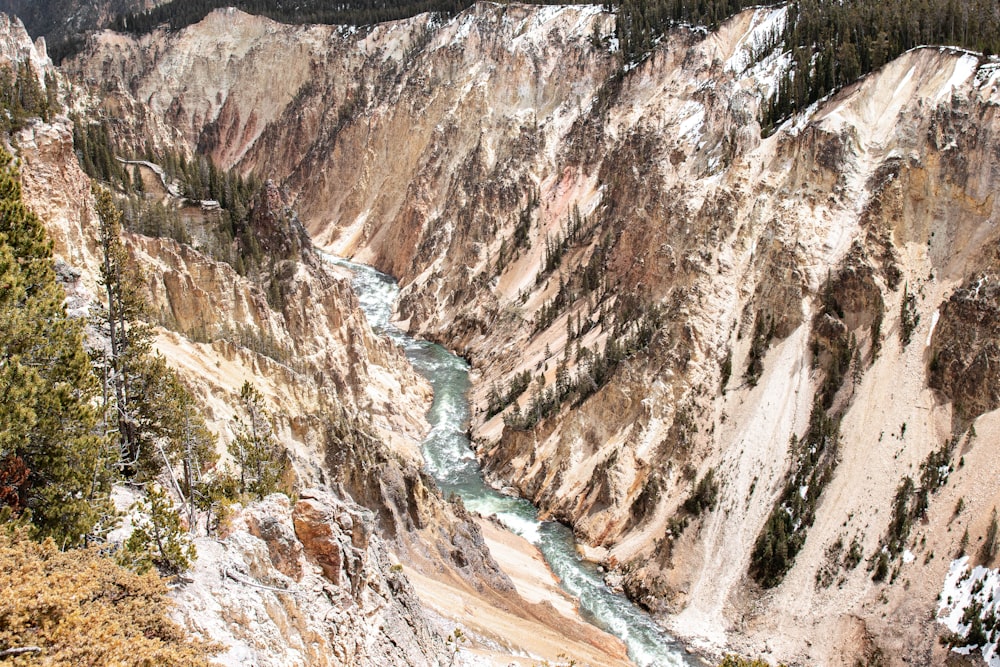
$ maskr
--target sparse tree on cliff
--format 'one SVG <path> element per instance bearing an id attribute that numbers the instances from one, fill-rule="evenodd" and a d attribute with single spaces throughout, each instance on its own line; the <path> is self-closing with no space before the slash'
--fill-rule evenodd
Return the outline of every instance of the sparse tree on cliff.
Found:
<path id="1" fill-rule="evenodd" d="M 283 453 L 274 437 L 271 419 L 264 405 L 263 397 L 254 385 L 248 381 L 241 386 L 240 400 L 248 419 L 237 418 L 236 423 L 237 434 L 229 448 L 238 468 L 240 492 L 250 494 L 260 499 L 276 490 L 284 468 Z"/>
<path id="2" fill-rule="evenodd" d="M 135 192 L 140 193 L 144 193 L 144 184 L 141 171 L 139 166 L 137 163 L 134 167 L 132 177 L 132 186 Z"/>
<path id="3" fill-rule="evenodd" d="M 193 498 L 201 474 L 215 462 L 213 440 L 197 410 L 194 398 L 162 357 L 152 353 L 152 328 L 142 320 L 147 317 L 148 305 L 141 291 L 141 275 L 131 264 L 121 238 L 121 214 L 107 189 L 95 186 L 94 190 L 100 222 L 100 246 L 102 253 L 101 284 L 105 291 L 106 303 L 100 312 L 98 324 L 107 338 L 107 348 L 95 356 L 95 364 L 104 380 L 105 429 L 117 441 L 119 452 L 118 465 L 126 476 L 142 481 L 151 480 L 165 470 L 169 473 L 174 490 L 193 516 Z M 174 473 L 175 465 L 183 468 L 183 486 Z"/>
<path id="4" fill-rule="evenodd" d="M 127 475 L 134 474 L 143 453 L 139 416 L 133 403 L 141 377 L 139 366 L 150 352 L 152 335 L 150 327 L 141 320 L 146 315 L 146 303 L 138 291 L 139 278 L 134 268 L 128 264 L 128 256 L 121 239 L 121 215 L 108 189 L 95 185 L 93 189 L 99 220 L 99 243 L 102 256 L 101 285 L 105 291 L 106 304 L 99 315 L 100 325 L 108 340 L 107 350 L 98 355 L 95 361 L 103 376 L 105 389 L 105 413 L 110 433 L 116 436 L 120 452 L 119 465 Z"/>
<path id="5" fill-rule="evenodd" d="M 180 515 L 174 507 L 169 495 L 157 485 L 151 485 L 147 488 L 146 497 L 138 502 L 137 524 L 125 544 L 119 560 L 122 565 L 142 574 L 155 566 L 160 573 L 167 575 L 178 574 L 188 569 L 196 557 L 196 550 L 183 528 Z"/>

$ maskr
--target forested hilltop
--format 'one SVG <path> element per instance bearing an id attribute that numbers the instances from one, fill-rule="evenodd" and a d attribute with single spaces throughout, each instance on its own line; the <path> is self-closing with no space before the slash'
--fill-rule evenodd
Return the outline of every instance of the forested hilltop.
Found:
<path id="1" fill-rule="evenodd" d="M 110 26 L 117 31 L 144 34 L 166 23 L 171 29 L 179 29 L 199 21 L 213 10 L 226 7 L 234 7 L 249 13 L 265 16 L 281 22 L 297 24 L 318 23 L 336 25 L 367 25 L 411 17 L 424 12 L 437 12 L 449 15 L 457 13 L 473 4 L 472 0 L 350 0 L 333 4 L 318 0 L 192 0 L 173 0 L 148 11 L 122 14 Z"/>
<path id="2" fill-rule="evenodd" d="M 759 57 L 769 54 L 776 45 L 789 56 L 791 66 L 771 101 L 762 109 L 761 120 L 765 132 L 810 103 L 878 68 L 908 49 L 921 45 L 947 45 L 971 49 L 989 55 L 1000 50 L 1000 5 L 989 0 L 892 0 L 884 3 L 874 0 L 798 0 L 790 3 L 785 27 L 760 49 Z M 146 0 L 114 0 L 85 9 L 70 0 L 47 0 L 40 2 L 0 0 L 0 10 L 19 15 L 33 36 L 46 36 L 55 61 L 76 52 L 83 44 L 82 31 L 107 26 L 121 32 L 144 34 L 164 25 L 173 31 L 198 22 L 216 8 L 231 7 L 286 23 L 319 23 L 363 26 L 410 17 L 423 12 L 435 12 L 449 17 L 472 5 L 474 0 L 353 0 L 332 4 L 317 0 L 173 0 L 160 4 Z M 606 10 L 616 12 L 622 69 L 645 58 L 668 29 L 678 25 L 705 26 L 711 30 L 743 9 L 761 4 L 752 0 L 613 0 L 604 3 Z M 556 4 L 547 0 L 539 0 L 531 4 Z M 74 17 L 69 23 L 56 17 Z M 570 0 L 558 4 L 575 4 Z"/>
<path id="3" fill-rule="evenodd" d="M 877 69 L 907 50 L 922 45 L 945 45 L 972 49 L 988 56 L 1000 50 L 1000 5 L 992 0 L 799 0 L 788 3 L 787 19 L 782 30 L 773 34 L 770 43 L 763 44 L 754 58 L 764 58 L 776 48 L 790 57 L 790 67 L 781 80 L 774 96 L 762 109 L 761 122 L 765 134 L 795 112 L 836 90 Z M 644 59 L 667 30 L 676 25 L 684 24 L 716 28 L 720 23 L 743 9 L 761 4 L 750 0 L 617 0 L 617 33 L 621 44 L 624 66 Z"/>
<path id="4" fill-rule="evenodd" d="M 157 4 L 157 0 L 91 0 L 85 3 L 78 0 L 0 0 L 0 12 L 19 17 L 32 37 L 45 36 L 48 52 L 55 62 L 61 61 L 63 57 L 79 50 L 85 42 L 85 34 L 91 30 L 103 28 L 118 15 L 147 9 Z"/>
<path id="5" fill-rule="evenodd" d="M 1000 5 L 992 0 L 798 0 L 790 3 L 786 22 L 754 56 L 762 59 L 776 48 L 788 55 L 790 64 L 772 99 L 763 106 L 760 119 L 765 134 L 798 110 L 887 63 L 905 51 L 920 45 L 947 45 L 979 51 L 988 56 L 1000 50 Z M 142 34 L 164 25 L 177 30 L 200 20 L 214 9 L 232 5 L 246 12 L 263 15 L 282 22 L 363 25 L 409 17 L 422 12 L 438 12 L 450 16 L 473 4 L 471 0 L 351 0 L 331 6 L 319 0 L 292 2 L 288 0 L 174 0 L 150 10 L 119 15 L 112 25 L 115 30 Z M 617 14 L 616 28 L 623 70 L 647 57 L 666 31 L 677 25 L 705 26 L 711 30 L 743 9 L 761 4 L 750 0 L 611 0 L 604 8 Z"/>

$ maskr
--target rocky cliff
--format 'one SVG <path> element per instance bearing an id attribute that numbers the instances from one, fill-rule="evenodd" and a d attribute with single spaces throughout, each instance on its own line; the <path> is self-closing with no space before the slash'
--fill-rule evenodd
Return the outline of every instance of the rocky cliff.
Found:
<path id="1" fill-rule="evenodd" d="M 190 388 L 223 453 L 233 434 L 241 384 L 249 380 L 259 389 L 274 420 L 275 433 L 293 465 L 286 486 L 299 498 L 293 505 L 277 496 L 239 511 L 222 540 L 198 539 L 199 559 L 188 582 L 176 588 L 177 616 L 187 628 L 222 645 L 226 664 L 452 664 L 458 649 L 479 651 L 486 661 L 505 661 L 512 652 L 535 651 L 534 633 L 569 627 L 573 636 L 568 645 L 551 641 L 535 655 L 596 655 L 598 661 L 623 662 L 621 645 L 601 633 L 587 631 L 572 607 L 556 612 L 538 600 L 528 603 L 489 552 L 479 524 L 462 507 L 444 499 L 422 470 L 421 442 L 431 390 L 396 347 L 372 331 L 359 308 L 347 274 L 329 265 L 314 249 L 281 188 L 267 182 L 246 221 L 255 241 L 271 260 L 264 271 L 237 272 L 231 264 L 214 259 L 194 220 L 190 243 L 129 233 L 122 239 L 140 275 L 156 333 L 155 346 Z M 71 312 L 85 318 L 101 298 L 97 220 L 90 180 L 82 171 L 73 147 L 73 120 L 59 115 L 46 123 L 34 118 L 8 140 L 20 163 L 25 199 L 46 223 Z M 64 79 L 16 20 L 4 18 L 0 26 L 0 63 L 30 59 L 59 86 L 62 104 L 72 104 L 82 123 L 96 117 L 98 101 Z M 401 561 L 430 588 L 443 580 L 451 592 L 448 601 L 469 600 L 507 619 L 501 629 L 465 624 L 438 616 L 415 595 Z M 445 638 L 457 628 L 467 630 L 466 640 L 446 646 Z"/>
<path id="2" fill-rule="evenodd" d="M 288 187 L 314 241 L 370 263 L 402 279 L 401 322 L 469 356 L 476 370 L 474 431 L 484 465 L 498 485 L 513 486 L 551 515 L 571 523 L 591 556 L 616 570 L 623 587 L 683 636 L 711 650 L 733 648 L 799 664 L 943 661 L 934 604 L 955 554 L 986 539 L 996 489 L 984 483 L 998 464 L 988 444 L 996 434 L 995 301 L 997 64 L 976 54 L 933 48 L 915 49 L 761 138 L 758 113 L 788 61 L 768 46 L 787 18 L 783 7 L 738 14 L 714 32 L 679 27 L 641 64 L 619 71 L 611 17 L 595 7 L 530 7 L 482 3 L 446 22 L 427 15 L 362 31 L 323 27 L 292 28 L 231 12 L 218 12 L 186 30 L 134 40 L 105 32 L 68 69 L 123 118 L 122 137 L 144 133 L 204 151 L 221 164 L 270 176 Z"/>
<path id="3" fill-rule="evenodd" d="M 228 665 L 316 665 L 379 664 L 404 666 L 447 664 L 449 657 L 445 642 L 428 620 L 399 563 L 377 533 L 373 514 L 365 509 L 318 490 L 306 490 L 293 506 L 285 495 L 272 496 L 235 517 L 222 540 L 203 538 L 196 542 L 200 557 L 188 576 L 192 581 L 177 591 L 177 615 L 181 624 L 207 639 L 224 642 L 226 650 L 217 661 Z"/>

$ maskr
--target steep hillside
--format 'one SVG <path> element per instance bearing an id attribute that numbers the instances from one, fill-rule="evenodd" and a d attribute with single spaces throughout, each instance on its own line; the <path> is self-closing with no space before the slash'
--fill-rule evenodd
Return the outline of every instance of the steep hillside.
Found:
<path id="1" fill-rule="evenodd" d="M 410 584 L 386 544 L 378 536 L 371 513 L 318 490 L 306 490 L 292 507 L 286 496 L 274 495 L 236 518 L 224 543 L 206 537 L 198 542 L 200 557 L 191 575 L 192 583 L 177 592 L 178 614 L 183 625 L 227 645 L 218 662 L 229 665 L 340 665 L 344 664 L 433 665 L 449 660 L 444 640 L 429 623 Z"/>
<path id="2" fill-rule="evenodd" d="M 525 544 L 529 568 L 513 557 L 498 565 L 487 546 L 481 526 L 460 505 L 444 499 L 423 471 L 419 443 L 425 432 L 430 389 L 395 346 L 373 332 L 359 308 L 348 277 L 316 254 L 281 189 L 268 182 L 252 204 L 247 220 L 256 241 L 272 260 L 265 274 L 240 274 L 229 264 L 214 259 L 199 239 L 191 243 L 133 233 L 123 235 L 129 261 L 139 270 L 155 328 L 155 347 L 191 390 L 222 454 L 235 435 L 242 384 L 252 381 L 274 419 L 275 435 L 292 464 L 282 486 L 300 496 L 293 507 L 276 496 L 236 512 L 222 534 L 198 540 L 201 553 L 190 582 L 175 589 L 176 615 L 186 628 L 223 645 L 226 664 L 338 664 L 357 660 L 405 664 L 441 664 L 454 658 L 458 645 L 445 646 L 446 635 L 464 628 L 469 645 L 488 661 L 506 664 L 512 652 L 534 654 L 554 661 L 560 653 L 613 664 L 623 663 L 621 644 L 585 624 Z M 20 161 L 25 198 L 47 227 L 70 314 L 84 318 L 93 313 L 103 295 L 96 203 L 73 146 L 73 121 L 58 114 L 48 122 L 30 118 L 8 141 Z M 58 86 L 60 100 L 77 99 L 80 124 L 95 117 L 83 93 L 65 82 L 17 21 L 4 18 L 0 26 L 0 63 L 32 60 L 47 85 Z M 449 597 L 504 616 L 500 629 L 440 617 L 416 597 L 407 577 L 450 589 Z M 260 622 L 259 631 L 245 632 L 230 624 L 253 613 Z M 533 577 L 541 594 L 526 603 L 519 586 Z M 371 619 L 380 619 L 387 635 L 370 634 Z M 571 637 L 564 642 L 552 641 L 556 627 Z M 169 192 L 150 190 L 147 197 L 171 199 Z M 100 330 L 89 330 L 92 345 L 101 345 Z M 296 585 L 308 586 L 308 592 L 283 593 Z"/>
<path id="3" fill-rule="evenodd" d="M 681 634 L 711 651 L 728 647 L 798 664 L 942 662 L 935 601 L 958 551 L 984 553 L 996 492 L 986 481 L 998 465 L 988 443 L 996 436 L 995 223 L 997 65 L 973 53 L 916 48 L 760 138 L 759 111 L 790 64 L 787 54 L 766 50 L 788 16 L 784 8 L 745 11 L 712 32 L 683 28 L 670 33 L 647 60 L 623 75 L 616 66 L 613 18 L 596 7 L 543 8 L 481 3 L 446 23 L 424 16 L 360 32 L 322 27 L 293 28 L 223 10 L 180 32 L 133 39 L 105 32 L 70 67 L 71 76 L 103 98 L 105 110 L 123 113 L 122 137 L 141 131 L 209 153 L 219 164 L 272 177 L 289 187 L 311 237 L 323 247 L 366 261 L 398 277 L 405 288 L 398 318 L 414 332 L 436 339 L 471 358 L 476 372 L 474 432 L 480 457 L 496 485 L 512 487 L 573 527 L 591 556 L 613 570 L 610 578 Z"/>

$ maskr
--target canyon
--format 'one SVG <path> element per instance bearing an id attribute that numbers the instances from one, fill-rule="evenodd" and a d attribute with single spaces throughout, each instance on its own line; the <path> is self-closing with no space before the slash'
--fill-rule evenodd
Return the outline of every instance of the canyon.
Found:
<path id="1" fill-rule="evenodd" d="M 423 471 L 419 445 L 428 428 L 424 415 L 432 399 L 428 383 L 413 370 L 398 347 L 372 331 L 351 288 L 348 274 L 332 267 L 314 250 L 279 188 L 267 184 L 251 218 L 255 235 L 273 255 L 287 258 L 274 265 L 271 278 L 280 284 L 281 307 L 269 303 L 270 284 L 238 273 L 231 265 L 213 258 L 202 237 L 191 246 L 168 238 L 125 234 L 128 256 L 139 271 L 155 330 L 155 350 L 166 358 L 198 401 L 203 416 L 222 447 L 233 438 L 242 383 L 252 381 L 272 416 L 275 434 L 291 464 L 286 486 L 295 490 L 296 502 L 279 495 L 234 511 L 219 533 L 194 540 L 201 556 L 177 595 L 177 618 L 193 635 L 221 643 L 220 664 L 300 665 L 384 662 L 401 665 L 453 663 L 460 648 L 476 664 L 531 664 L 531 660 L 579 659 L 592 664 L 627 664 L 621 643 L 584 622 L 533 546 L 471 516 L 461 505 L 444 498 Z M 81 170 L 73 144 L 73 122 L 64 115 L 45 122 L 33 120 L 9 139 L 20 163 L 25 199 L 46 224 L 70 314 L 89 318 L 101 296 L 97 214 L 89 177 Z M 42 43 L 33 44 L 18 22 L 6 19 L 0 28 L 7 36 L 0 63 L 31 61 L 39 72 L 53 73 Z M 122 486 L 114 499 L 127 519 L 120 535 L 127 535 L 134 494 Z M 417 594 L 439 596 L 443 616 Z M 144 174 L 154 195 L 173 197 L 155 189 L 157 178 Z M 375 622 L 386 633 L 375 637 L 368 631 Z M 498 564 L 487 545 L 503 556 Z M 423 584 L 415 593 L 410 578 Z"/>
<path id="2" fill-rule="evenodd" d="M 643 61 L 621 67 L 611 15 L 600 7 L 479 4 L 450 18 L 427 14 L 375 27 L 287 26 L 232 10 L 219 10 L 187 29 L 135 37 L 102 31 L 60 69 L 68 100 L 81 114 L 109 120 L 119 146 L 153 145 L 209 156 L 218 166 L 271 180 L 255 233 L 261 238 L 304 238 L 325 251 L 374 266 L 400 280 L 397 325 L 468 358 L 472 368 L 471 438 L 490 483 L 535 502 L 544 516 L 571 525 L 584 554 L 607 570 L 607 582 L 646 608 L 689 646 L 713 658 L 730 651 L 791 664 L 939 664 L 955 655 L 940 643 L 939 597 L 961 551 L 979 559 L 999 496 L 995 485 L 998 394 L 996 178 L 1000 63 L 979 54 L 942 47 L 916 48 L 761 136 L 760 111 L 790 63 L 773 45 L 789 13 L 781 6 L 744 11 L 713 30 L 676 26 Z M 431 390 L 395 347 L 371 331 L 344 276 L 325 265 L 306 243 L 274 269 L 285 304 L 272 308 L 263 285 L 175 240 L 131 235 L 127 242 L 159 318 L 157 348 L 196 390 L 213 430 L 226 438 L 239 385 L 252 376 L 278 417 L 277 434 L 293 458 L 297 489 L 333 488 L 322 504 L 379 534 L 368 554 L 376 591 L 402 591 L 385 609 L 435 614 L 418 609 L 384 549 L 394 550 L 424 600 L 447 585 L 516 617 L 506 637 L 474 629 L 483 650 L 540 651 L 522 642 L 534 623 L 571 631 L 568 655 L 597 665 L 623 660 L 621 647 L 557 611 L 524 602 L 497 545 L 510 539 L 440 495 L 425 474 L 419 446 Z M 21 161 L 26 196 L 46 223 L 69 274 L 70 308 L 84 309 L 97 295 L 93 207 L 72 147 L 70 119 L 33 124 L 10 139 Z M 273 585 L 288 566 L 259 528 L 264 511 L 293 546 L 299 502 L 250 508 L 234 529 L 256 580 Z M 51 66 L 14 23 L 5 23 L 5 56 Z M 448 650 L 431 620 L 417 620 L 413 640 L 429 665 Z M 235 333 L 244 330 L 286 352 L 265 354 Z M 362 550 L 344 520 L 335 541 Z"/>

